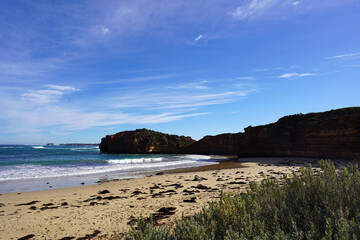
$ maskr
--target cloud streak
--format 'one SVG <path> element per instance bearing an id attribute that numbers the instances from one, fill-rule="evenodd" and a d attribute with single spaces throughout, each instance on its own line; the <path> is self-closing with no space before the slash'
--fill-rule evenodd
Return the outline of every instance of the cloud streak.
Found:
<path id="1" fill-rule="evenodd" d="M 46 89 L 36 90 L 29 90 L 25 93 L 21 94 L 21 98 L 22 97 L 27 101 L 28 101 L 40 104 L 45 104 L 53 102 L 59 100 L 62 95 L 68 94 L 75 91 L 76 91 L 80 90 L 70 86 L 65 86 L 50 84 L 42 86 Z"/>
<path id="2" fill-rule="evenodd" d="M 200 40 L 204 37 L 203 36 L 201 33 L 199 36 L 195 38 L 195 42 L 201 41 Z"/>
<path id="3" fill-rule="evenodd" d="M 161 80 L 170 79 L 176 76 L 175 74 L 166 74 L 162 75 L 144 76 L 131 78 L 127 78 L 111 80 L 95 81 L 89 83 L 91 84 L 106 84 L 125 83 L 143 82 L 152 81 L 156 81 Z"/>
<path id="4" fill-rule="evenodd" d="M 154 124 L 170 122 L 197 116 L 206 115 L 206 112 L 175 111 L 171 109 L 149 113 L 132 113 L 123 111 L 107 109 L 100 111 L 96 111 L 73 105 L 69 107 L 60 103 L 61 98 L 65 93 L 58 90 L 45 89 L 43 90 L 37 90 L 27 93 L 23 98 L 12 98 L 11 96 L 3 97 L 0 103 L 0 129 L 2 133 L 23 134 L 35 132 L 41 134 L 46 128 L 46 133 L 52 133 L 56 135 L 63 133 L 71 133 L 71 131 L 76 131 L 98 127 L 113 126 L 124 124 Z M 29 101 L 30 98 L 34 101 Z"/>
<path id="5" fill-rule="evenodd" d="M 360 56 L 360 52 L 356 52 L 356 53 L 345 54 L 332 56 L 330 57 L 325 58 L 327 59 L 341 59 L 355 57 Z"/>
<path id="6" fill-rule="evenodd" d="M 238 101 L 249 94 L 257 90 L 244 84 L 239 84 L 239 80 L 227 79 L 222 86 L 215 82 L 203 80 L 186 84 L 164 86 L 150 89 L 133 90 L 132 92 L 120 93 L 115 90 L 93 99 L 85 104 L 73 103 L 72 99 L 80 89 L 73 86 L 56 84 L 46 84 L 37 89 L 30 89 L 18 95 L 3 93 L 0 105 L 0 129 L 7 133 L 27 133 L 36 132 L 41 134 L 45 128 L 47 133 L 58 135 L 66 135 L 76 131 L 98 127 L 106 127 L 127 124 L 156 124 L 177 121 L 182 119 L 195 117 L 209 114 L 208 110 L 204 111 L 203 107 L 230 103 Z M 95 102 L 101 106 L 100 111 L 88 106 Z"/>
<path id="7" fill-rule="evenodd" d="M 310 73 L 286 73 L 284 74 L 283 74 L 277 77 L 280 78 L 288 78 L 301 77 L 312 76 L 316 74 Z"/>
<path id="8" fill-rule="evenodd" d="M 175 92 L 165 92 L 163 91 L 159 92 L 143 93 L 139 95 L 126 95 L 112 99 L 111 102 L 116 102 L 113 105 L 114 108 L 124 109 L 129 108 L 134 108 L 159 110 L 164 109 L 184 109 L 223 104 L 238 101 L 242 98 L 245 97 L 251 93 L 256 92 L 255 88 L 250 87 L 246 84 L 234 83 L 226 87 L 229 89 L 218 89 L 215 91 L 209 87 L 204 86 L 200 90 L 195 88 L 189 89 L 190 85 L 182 87 L 173 88 Z M 196 91 L 193 93 L 186 91 L 182 92 L 178 92 L 178 90 L 189 90 Z"/>
<path id="9" fill-rule="evenodd" d="M 248 19 L 262 15 L 265 11 L 271 7 L 276 1 L 272 0 L 252 0 L 245 5 L 243 5 L 238 7 L 233 11 L 228 13 L 235 19 L 238 20 L 243 20 Z"/>

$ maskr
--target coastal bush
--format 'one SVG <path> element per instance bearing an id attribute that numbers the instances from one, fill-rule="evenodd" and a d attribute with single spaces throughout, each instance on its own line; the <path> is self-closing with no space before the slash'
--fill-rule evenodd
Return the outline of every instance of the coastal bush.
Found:
<path id="1" fill-rule="evenodd" d="M 133 228 L 131 232 L 127 235 L 127 239 L 139 240 L 144 239 L 172 239 L 177 240 L 194 239 L 222 239 L 226 240 L 239 239 L 339 239 L 360 239 L 360 173 L 358 165 L 351 164 L 337 171 L 331 161 L 320 161 L 321 172 L 316 175 L 311 167 L 301 169 L 299 174 L 294 174 L 290 177 L 284 176 L 284 181 L 279 181 L 265 178 L 260 184 L 251 183 L 249 191 L 245 194 L 239 194 L 232 197 L 228 194 L 222 193 L 219 201 L 212 202 L 200 212 L 190 217 L 184 217 L 176 222 L 176 226 L 172 231 L 167 227 L 156 228 L 152 221 L 146 223 L 143 219 L 139 219 L 137 229 Z"/>

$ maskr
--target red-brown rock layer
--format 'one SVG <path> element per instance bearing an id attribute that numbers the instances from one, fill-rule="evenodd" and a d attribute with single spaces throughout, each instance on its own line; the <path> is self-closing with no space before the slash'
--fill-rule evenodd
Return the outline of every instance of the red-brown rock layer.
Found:
<path id="1" fill-rule="evenodd" d="M 335 158 L 360 159 L 360 107 L 334 110 L 320 113 L 299 114 L 283 117 L 275 123 L 262 126 L 252 127 L 245 128 L 239 156 L 294 156 L 324 158 Z"/>
<path id="2" fill-rule="evenodd" d="M 237 154 L 241 139 L 242 133 L 233 134 L 231 133 L 225 133 L 227 134 L 222 134 L 214 136 L 206 136 L 193 144 L 183 151 L 185 153 L 197 154 L 216 155 L 232 155 Z"/>

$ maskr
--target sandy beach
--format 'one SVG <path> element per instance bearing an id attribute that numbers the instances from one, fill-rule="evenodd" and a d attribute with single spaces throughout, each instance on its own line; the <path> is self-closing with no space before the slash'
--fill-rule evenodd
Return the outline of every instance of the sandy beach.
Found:
<path id="1" fill-rule="evenodd" d="M 217 199 L 221 191 L 233 194 L 246 191 L 250 182 L 255 181 L 261 181 L 263 177 L 272 178 L 281 178 L 284 173 L 288 174 L 299 171 L 300 166 L 306 166 L 310 163 L 316 168 L 318 160 L 302 158 L 243 158 L 236 161 L 232 161 L 197 169 L 183 169 L 170 172 L 158 173 L 148 177 L 107 182 L 93 185 L 36 192 L 10 193 L 0 194 L 0 239 L 119 239 L 130 229 L 130 225 L 135 224 L 138 217 L 142 215 L 147 218 L 152 213 L 156 224 L 173 224 L 176 218 L 192 214 L 202 209 L 210 201 Z M 342 164 L 341 160 L 335 164 Z"/>

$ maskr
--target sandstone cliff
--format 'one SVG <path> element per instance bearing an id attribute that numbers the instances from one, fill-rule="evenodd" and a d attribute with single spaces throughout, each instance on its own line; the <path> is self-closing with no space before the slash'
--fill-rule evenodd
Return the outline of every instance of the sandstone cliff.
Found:
<path id="1" fill-rule="evenodd" d="M 169 135 L 144 129 L 133 131 L 127 131 L 108 136 L 102 139 L 100 147 L 101 152 L 128 153 L 181 153 L 229 155 L 237 154 L 239 157 L 284 156 L 327 158 L 360 159 L 360 107 L 352 107 L 318 113 L 300 114 L 293 115 L 280 118 L 277 122 L 266 125 L 254 127 L 250 126 L 246 128 L 244 133 L 228 134 L 222 134 L 215 136 L 207 136 L 196 142 L 189 137 L 181 137 L 174 135 Z"/>
<path id="2" fill-rule="evenodd" d="M 117 133 L 113 135 L 108 135 L 101 140 L 99 147 L 101 152 L 122 153 L 134 154 L 147 153 L 179 153 L 181 148 L 182 149 L 194 143 L 196 141 L 189 137 L 173 135 L 166 134 L 158 132 L 145 129 L 138 129 L 134 131 L 126 131 Z"/>
<path id="3" fill-rule="evenodd" d="M 360 159 L 360 107 L 347 108 L 318 113 L 300 114 L 288 116 L 281 118 L 275 123 L 262 126 L 244 128 L 246 129 L 241 142 L 238 154 L 240 156 L 295 156 L 306 157 Z"/>
<path id="4" fill-rule="evenodd" d="M 214 136 L 206 136 L 183 150 L 184 153 L 198 154 L 215 155 L 233 155 L 238 153 L 242 135 L 242 133 L 233 134 L 229 133 L 225 133 L 227 134 L 222 134 Z"/>

